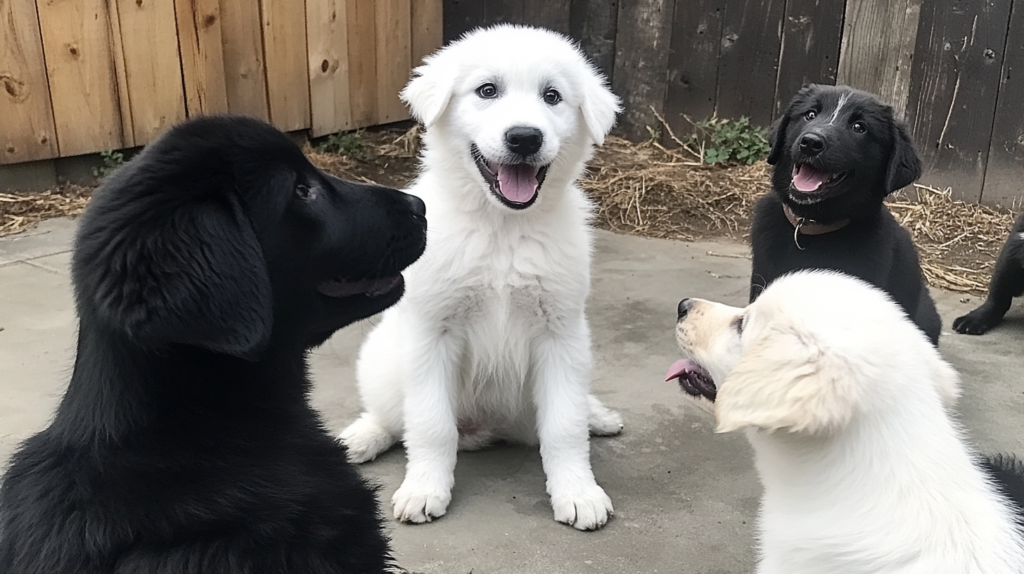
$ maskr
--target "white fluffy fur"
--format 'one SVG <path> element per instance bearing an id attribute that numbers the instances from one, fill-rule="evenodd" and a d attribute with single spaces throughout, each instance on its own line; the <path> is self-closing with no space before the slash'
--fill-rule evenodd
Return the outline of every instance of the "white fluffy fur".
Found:
<path id="1" fill-rule="evenodd" d="M 756 302 L 744 310 L 698 300 L 676 330 L 681 348 L 709 371 L 719 386 L 714 409 L 720 433 L 744 428 L 754 451 L 764 491 L 759 527 L 761 547 L 758 574 L 1019 574 L 1024 572 L 1024 534 L 1015 525 L 1012 507 L 975 463 L 977 457 L 948 411 L 959 395 L 958 375 L 894 302 L 882 292 L 858 280 L 835 272 L 798 272 L 776 280 Z M 740 335 L 735 319 L 744 316 L 746 321 Z"/>
<path id="2" fill-rule="evenodd" d="M 591 364 L 590 337 L 584 307 L 589 287 L 591 236 L 588 226 L 591 206 L 575 184 L 596 143 L 600 144 L 614 122 L 619 103 L 595 70 L 566 38 L 551 32 L 512 25 L 474 31 L 424 60 L 401 95 L 425 128 L 422 172 L 409 191 L 425 200 L 429 225 L 426 255 L 406 272 L 408 289 L 403 300 L 386 314 L 364 343 L 356 370 L 365 413 L 340 434 L 353 462 L 369 461 L 402 438 L 408 455 L 406 478 L 391 500 L 397 520 L 420 523 L 445 514 L 451 498 L 457 449 L 477 449 L 497 439 L 536 443 L 538 438 L 555 518 L 585 531 L 603 526 L 612 512 L 612 502 L 595 480 L 589 460 L 588 422 L 593 434 L 612 435 L 622 430 L 621 418 L 588 393 Z M 502 205 L 491 195 L 470 154 L 473 142 L 489 160 L 505 156 L 503 135 L 512 125 L 540 128 L 545 139 L 539 155 L 552 163 L 535 204 L 519 212 Z M 480 84 L 497 83 L 501 96 L 487 101 L 474 93 Z M 555 106 L 541 99 L 548 88 L 557 88 L 564 100 Z"/>

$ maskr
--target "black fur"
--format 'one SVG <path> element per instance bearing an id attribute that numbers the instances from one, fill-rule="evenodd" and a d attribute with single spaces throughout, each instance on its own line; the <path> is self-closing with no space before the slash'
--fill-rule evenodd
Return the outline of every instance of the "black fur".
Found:
<path id="1" fill-rule="evenodd" d="M 1024 295 L 1024 231 L 1024 213 L 1022 213 L 1013 226 L 1009 237 L 1002 248 L 993 272 L 986 301 L 980 306 L 966 315 L 955 319 L 952 326 L 958 333 L 979 335 L 986 332 L 1000 323 L 1011 304 L 1012 298 Z"/>
<path id="2" fill-rule="evenodd" d="M 400 299 L 403 285 L 394 277 L 424 251 L 426 222 L 422 202 L 398 191 L 342 181 L 318 171 L 285 135 L 256 119 L 223 116 L 198 119 L 176 126 L 115 173 L 96 193 L 78 228 L 72 270 L 80 324 L 76 361 L 70 383 L 50 427 L 26 441 L 14 456 L 0 491 L 0 572 L 23 574 L 173 574 L 382 573 L 391 561 L 375 494 L 346 460 L 344 449 L 327 434 L 309 403 L 305 353 L 345 325 L 382 311 Z M 328 296 L 320 293 L 339 279 L 392 277 L 392 289 L 381 295 Z"/>
<path id="3" fill-rule="evenodd" d="M 1024 527 L 1024 461 L 1013 456 L 1000 454 L 986 457 L 981 460 L 981 466 L 989 475 L 1000 490 L 1016 507 L 1017 523 Z"/>
<path id="4" fill-rule="evenodd" d="M 879 102 L 873 95 L 846 87 L 812 85 L 804 88 L 791 100 L 779 121 L 774 125 L 770 137 L 772 146 L 768 162 L 773 165 L 772 191 L 756 203 L 751 235 L 753 256 L 750 301 L 754 301 L 765 287 L 780 276 L 799 269 L 816 268 L 838 270 L 861 278 L 888 292 L 936 345 L 941 331 L 941 320 L 926 286 L 912 238 L 883 205 L 884 197 L 916 180 L 921 175 L 921 164 L 905 126 L 894 117 L 892 108 Z M 846 173 L 845 177 L 812 193 L 803 193 L 793 186 L 793 167 L 805 162 L 830 173 Z M 849 219 L 847 226 L 821 235 L 799 235 L 800 248 L 794 242 L 794 227 L 784 214 L 784 203 L 798 216 L 827 225 Z M 799 140 L 807 133 L 819 137 L 825 148 L 812 157 L 802 151 Z M 842 107 L 837 106 L 842 98 L 846 100 Z M 808 121 L 811 110 L 817 115 Z"/>

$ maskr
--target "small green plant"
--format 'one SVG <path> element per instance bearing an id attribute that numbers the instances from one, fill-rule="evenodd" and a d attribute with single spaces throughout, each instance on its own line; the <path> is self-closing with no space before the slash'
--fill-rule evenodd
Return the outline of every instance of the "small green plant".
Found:
<path id="1" fill-rule="evenodd" d="M 330 153 L 358 158 L 365 154 L 366 146 L 360 134 L 356 132 L 339 132 L 329 136 L 323 141 L 316 146 L 317 150 L 324 153 Z"/>
<path id="2" fill-rule="evenodd" d="M 125 160 L 123 153 L 115 150 L 104 150 L 100 154 L 103 165 L 93 168 L 93 173 L 96 178 L 101 179 L 105 178 L 122 166 Z"/>
<path id="3" fill-rule="evenodd" d="M 695 123 L 696 133 L 690 137 L 686 146 L 701 155 L 704 162 L 710 164 L 721 164 L 736 163 L 751 164 L 766 158 L 770 148 L 768 144 L 766 130 L 759 126 L 751 125 L 747 116 L 734 120 L 711 118 Z"/>

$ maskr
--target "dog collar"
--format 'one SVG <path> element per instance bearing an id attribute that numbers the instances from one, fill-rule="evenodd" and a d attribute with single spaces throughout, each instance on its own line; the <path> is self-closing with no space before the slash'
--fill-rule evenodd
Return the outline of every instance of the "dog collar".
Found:
<path id="1" fill-rule="evenodd" d="M 836 231 L 845 227 L 850 223 L 850 219 L 843 219 L 829 224 L 825 224 L 806 218 L 797 216 L 792 210 L 789 205 L 784 203 L 783 205 L 784 213 L 787 219 L 794 227 L 794 233 L 793 238 L 796 245 L 800 250 L 804 250 L 799 241 L 799 234 L 810 235 L 821 235 Z"/>

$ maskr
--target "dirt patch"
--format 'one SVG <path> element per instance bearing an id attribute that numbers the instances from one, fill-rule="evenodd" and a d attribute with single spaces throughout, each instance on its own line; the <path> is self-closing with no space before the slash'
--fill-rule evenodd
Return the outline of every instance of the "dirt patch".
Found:
<path id="1" fill-rule="evenodd" d="M 652 142 L 634 144 L 619 138 L 609 137 L 590 163 L 588 172 L 579 183 L 597 204 L 595 226 L 616 232 L 687 241 L 725 239 L 747 242 L 751 210 L 756 198 L 769 191 L 769 167 L 762 162 L 748 166 L 731 167 L 707 166 L 686 149 L 668 149 Z M 887 203 L 895 216 L 913 235 L 920 252 L 923 270 L 931 286 L 967 293 L 984 294 L 995 259 L 1013 222 L 1014 213 L 952 200 L 952 191 L 917 186 L 908 194 L 894 194 Z M 308 145 L 305 150 L 312 162 L 325 171 L 339 177 L 401 188 L 413 179 L 418 171 L 419 132 L 417 127 L 395 126 L 359 131 L 365 148 L 356 157 L 323 153 Z M 46 218 L 78 215 L 85 206 L 93 188 L 78 186 L 65 186 L 42 193 L 0 194 L 0 236 L 23 231 Z"/>

